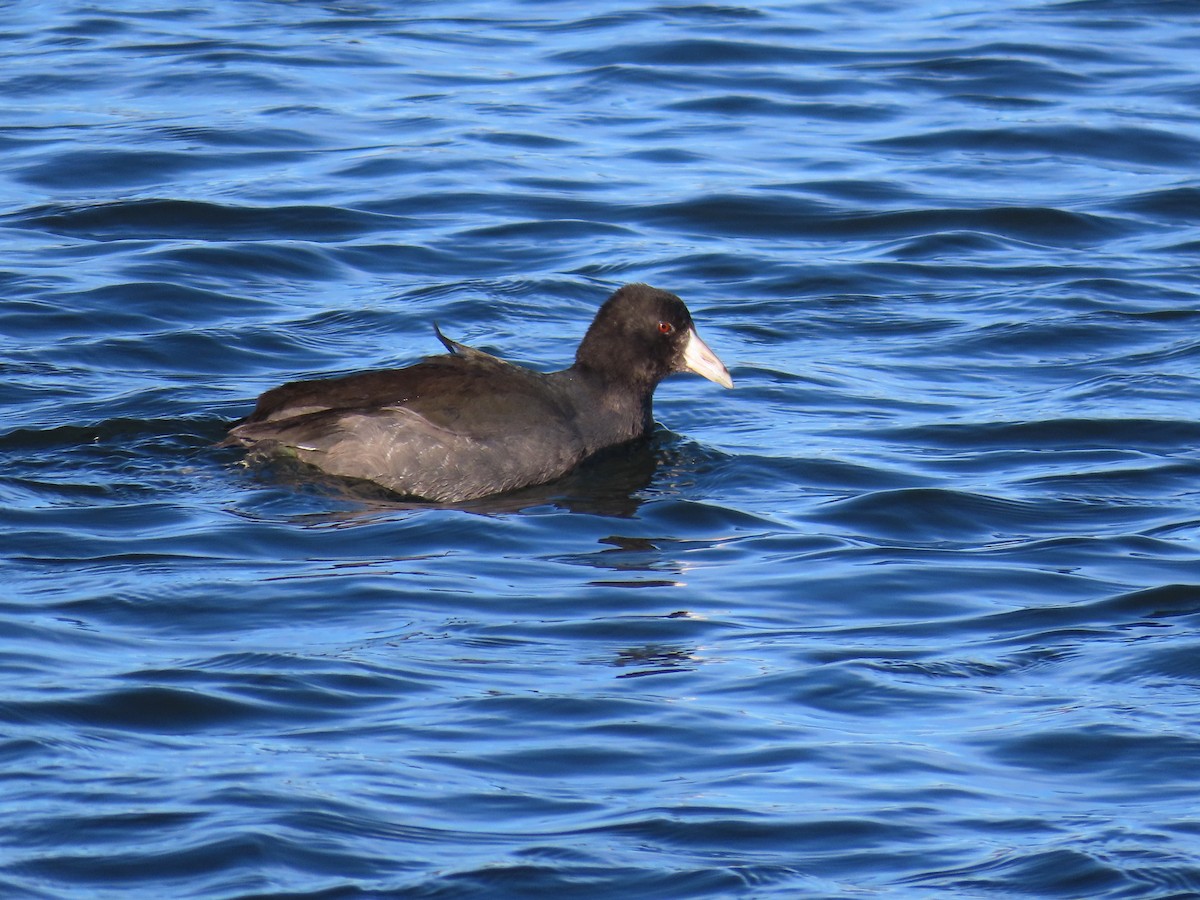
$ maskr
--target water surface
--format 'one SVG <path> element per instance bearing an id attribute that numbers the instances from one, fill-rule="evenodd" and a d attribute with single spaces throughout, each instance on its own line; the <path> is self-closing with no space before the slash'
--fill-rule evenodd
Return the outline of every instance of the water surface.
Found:
<path id="1" fill-rule="evenodd" d="M 1168 898 L 1200 895 L 1200 405 L 1200 70 L 1200 16 L 1187 2 L 632 4 L 622 1 L 454 3 L 7 4 L 0 30 L 0 552 L 7 589 L 0 593 L 0 892 L 11 897 L 954 897 Z M 456 338 L 542 370 L 566 366 L 597 304 L 628 280 L 679 292 L 738 383 L 733 393 L 684 377 L 659 388 L 655 438 L 555 484 L 455 509 L 403 504 L 281 469 L 248 469 L 214 444 L 260 392 L 285 380 L 407 363 L 436 350 L 432 321 Z"/>

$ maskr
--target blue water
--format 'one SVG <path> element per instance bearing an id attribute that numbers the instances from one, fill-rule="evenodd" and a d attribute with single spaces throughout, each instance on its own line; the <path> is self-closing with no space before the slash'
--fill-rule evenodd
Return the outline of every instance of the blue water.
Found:
<path id="1" fill-rule="evenodd" d="M 577 897 L 1183 898 L 1200 896 L 1200 10 L 1193 2 L 1118 0 L 727 5 L 588 2 L 61 2 L 2 4 L 0 55 L 0 894 L 6 898 Z M 660 386 L 655 439 L 558 483 L 456 509 L 405 505 L 281 469 L 248 468 L 216 442 L 262 391 L 285 380 L 407 363 L 439 349 L 431 328 L 536 368 L 565 366 L 598 303 L 628 280 L 679 292 L 738 383 L 731 393 L 693 377 Z"/>

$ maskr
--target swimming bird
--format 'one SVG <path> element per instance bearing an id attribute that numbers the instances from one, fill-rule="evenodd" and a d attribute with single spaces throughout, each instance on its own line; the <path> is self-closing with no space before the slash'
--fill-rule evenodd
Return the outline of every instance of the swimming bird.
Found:
<path id="1" fill-rule="evenodd" d="M 699 337 L 688 309 L 678 296 L 640 283 L 620 287 L 603 303 L 577 349 L 573 366 L 546 374 L 513 364 L 445 337 L 435 324 L 435 333 L 449 352 L 401 369 L 370 371 L 340 377 L 287 383 L 263 393 L 251 415 L 233 424 L 221 445 L 249 447 L 252 456 L 291 456 L 334 476 L 371 481 L 403 497 L 438 502 L 458 502 L 552 481 L 605 448 L 643 437 L 652 426 L 652 399 L 655 388 L 669 374 L 691 371 L 727 388 L 734 386 L 726 367 Z"/>

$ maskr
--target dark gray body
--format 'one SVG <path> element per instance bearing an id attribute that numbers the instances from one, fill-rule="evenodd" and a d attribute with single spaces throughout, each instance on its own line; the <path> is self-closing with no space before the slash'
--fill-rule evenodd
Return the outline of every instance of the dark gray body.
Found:
<path id="1" fill-rule="evenodd" d="M 677 296 L 645 285 L 628 285 L 615 292 L 600 309 L 578 349 L 574 365 L 556 373 L 538 373 L 439 336 L 450 352 L 402 369 L 369 372 L 338 378 L 288 383 L 263 394 L 250 416 L 232 426 L 224 444 L 248 447 L 254 455 L 292 456 L 335 476 L 368 480 L 400 495 L 441 502 L 469 500 L 557 479 L 599 450 L 643 436 L 652 425 L 652 398 L 656 385 L 672 372 L 693 371 L 727 387 L 733 386 L 727 370 L 696 334 L 688 309 Z"/>
<path id="2" fill-rule="evenodd" d="M 651 408 L 604 389 L 604 384 L 571 369 L 544 375 L 457 344 L 459 354 L 435 357 L 405 369 L 363 373 L 342 378 L 291 383 L 264 394 L 252 416 L 232 428 L 227 443 L 244 445 L 261 454 L 293 456 L 332 475 L 370 480 L 398 494 L 437 501 L 467 500 L 559 478 L 601 448 L 640 437 L 651 424 Z"/>

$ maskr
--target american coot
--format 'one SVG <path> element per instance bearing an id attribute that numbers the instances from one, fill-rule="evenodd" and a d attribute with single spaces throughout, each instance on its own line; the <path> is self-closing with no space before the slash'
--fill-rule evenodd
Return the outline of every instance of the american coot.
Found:
<path id="1" fill-rule="evenodd" d="M 598 450 L 641 437 L 652 426 L 652 395 L 659 382 L 672 373 L 692 371 L 728 388 L 734 385 L 724 365 L 698 336 L 687 308 L 676 295 L 641 284 L 622 286 L 603 304 L 579 346 L 573 366 L 547 375 L 517 366 L 437 334 L 449 352 L 402 369 L 365 372 L 344 377 L 288 383 L 262 394 L 250 416 L 234 424 L 223 444 L 250 447 L 253 455 L 291 455 L 332 475 L 372 481 L 402 496 L 441 502 L 462 501 L 549 481 L 563 475 Z"/>

